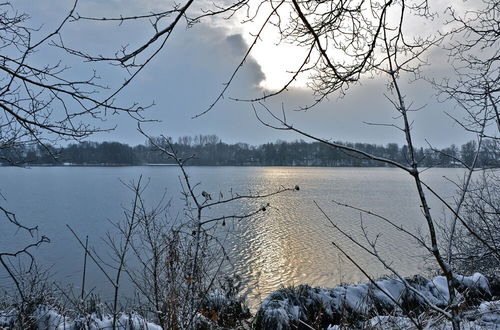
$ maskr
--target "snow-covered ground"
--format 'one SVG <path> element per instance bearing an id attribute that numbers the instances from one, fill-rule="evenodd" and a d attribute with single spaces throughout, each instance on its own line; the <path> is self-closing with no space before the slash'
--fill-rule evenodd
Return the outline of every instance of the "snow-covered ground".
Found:
<path id="1" fill-rule="evenodd" d="M 451 326 L 439 311 L 447 312 L 446 308 L 449 296 L 446 280 L 442 275 L 428 280 L 420 275 L 405 279 L 407 283 L 395 278 L 384 278 L 371 283 L 338 286 L 332 289 L 316 288 L 303 285 L 293 288 L 286 288 L 275 291 L 263 301 L 255 319 L 256 328 L 281 330 L 307 327 L 329 329 L 339 329 L 338 324 L 348 324 L 354 327 L 371 327 L 379 329 L 401 328 L 406 329 L 416 327 L 415 323 L 430 329 L 446 329 Z M 463 320 L 462 324 L 465 329 L 500 328 L 500 301 L 489 301 L 492 297 L 488 281 L 483 275 L 477 273 L 469 277 L 457 276 L 456 279 L 460 289 L 458 295 Z M 406 316 L 412 314 L 413 320 Z M 410 290 L 407 284 L 412 285 Z"/>
<path id="2" fill-rule="evenodd" d="M 47 306 L 39 306 L 31 316 L 37 330 L 80 330 L 84 329 L 89 330 L 112 329 L 113 319 L 111 315 L 106 315 L 100 316 L 92 314 L 77 318 L 72 318 L 62 315 L 56 310 Z M 117 329 L 122 330 L 163 330 L 159 325 L 148 322 L 138 315 L 133 313 L 122 313 L 118 316 L 117 323 Z M 10 311 L 0 311 L 0 329 L 11 329 L 17 313 L 14 309 Z"/>
<path id="3" fill-rule="evenodd" d="M 254 319 L 254 329 L 286 330 L 291 329 L 320 329 L 337 330 L 349 328 L 394 329 L 413 329 L 418 327 L 425 329 L 451 329 L 451 324 L 442 314 L 448 312 L 447 307 L 449 296 L 445 278 L 440 276 L 429 279 L 419 276 L 406 278 L 404 282 L 396 278 L 383 278 L 371 283 L 364 283 L 356 285 L 343 285 L 330 289 L 302 285 L 297 287 L 280 289 L 269 295 L 262 303 Z M 500 329 L 500 299 L 492 293 L 489 282 L 483 275 L 477 273 L 469 277 L 457 276 L 456 281 L 462 329 Z M 37 307 L 30 316 L 35 329 L 44 330 L 88 330 L 111 329 L 113 320 L 111 315 L 92 314 L 75 317 L 66 316 L 54 307 L 43 305 Z M 118 330 L 161 330 L 160 326 L 150 322 L 135 313 L 120 313 L 117 320 Z M 215 310 L 219 313 L 235 312 L 235 302 L 221 294 L 212 293 L 205 309 Z M 15 309 L 0 311 L 0 329 L 13 329 L 17 314 Z M 217 325 L 201 313 L 198 317 L 206 321 L 202 328 L 211 329 L 218 329 Z M 244 314 L 245 309 L 238 312 Z"/>
<path id="4" fill-rule="evenodd" d="M 464 317 L 461 323 L 461 329 L 466 330 L 489 329 L 500 329 L 500 300 L 495 301 L 481 303 L 478 307 L 468 310 L 464 313 Z M 376 329 L 410 329 L 415 327 L 407 317 L 383 316 L 378 316 L 369 320 L 369 325 Z M 426 323 L 424 329 L 452 330 L 451 323 L 441 318 L 429 318 Z M 334 327 L 330 327 L 328 330 L 339 329 Z"/>

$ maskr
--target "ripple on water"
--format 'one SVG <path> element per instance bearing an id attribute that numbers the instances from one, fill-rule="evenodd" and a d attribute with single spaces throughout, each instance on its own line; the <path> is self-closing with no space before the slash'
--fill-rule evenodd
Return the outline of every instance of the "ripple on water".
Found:
<path id="1" fill-rule="evenodd" d="M 334 228 L 316 206 L 315 201 L 336 224 L 355 238 L 366 243 L 360 225 L 361 217 L 371 239 L 380 234 L 378 245 L 381 254 L 407 274 L 417 273 L 424 264 L 419 256 L 422 252 L 406 236 L 375 218 L 332 204 L 334 200 L 376 212 L 412 230 L 422 226 L 422 218 L 414 188 L 410 179 L 396 169 L 382 168 L 320 168 L 278 167 L 190 167 L 188 170 L 194 182 L 200 181 L 202 189 L 215 195 L 219 190 L 245 193 L 249 191 L 265 193 L 283 186 L 300 185 L 300 191 L 273 196 L 265 201 L 249 200 L 218 211 L 227 214 L 238 214 L 261 207 L 263 203 L 271 203 L 267 211 L 248 221 L 229 223 L 224 230 L 231 232 L 224 241 L 236 271 L 243 280 L 243 292 L 249 296 L 252 306 L 278 287 L 304 283 L 323 286 L 333 286 L 342 282 L 356 282 L 364 280 L 363 274 L 332 245 L 332 240 L 346 251 L 371 274 L 381 275 L 386 273 L 382 266 L 364 253 Z M 128 205 L 131 196 L 119 181 L 128 182 L 142 174 L 151 179 L 146 198 L 153 205 L 168 187 L 173 204 L 170 214 L 182 214 L 182 203 L 178 197 L 178 169 L 171 167 L 76 168 L 35 168 L 30 170 L 1 168 L 0 177 L 1 187 L 7 198 L 6 207 L 17 211 L 20 219 L 34 221 L 53 239 L 51 244 L 39 252 L 44 262 L 53 266 L 52 271 L 60 281 L 70 275 L 78 284 L 81 267 L 81 249 L 71 236 L 62 229 L 69 222 L 81 236 L 89 235 L 97 245 L 100 238 L 109 227 L 106 219 L 118 220 L 122 214 L 121 205 Z M 437 190 L 451 196 L 454 187 L 441 176 L 452 177 L 460 172 L 455 169 L 434 169 L 424 172 L 427 182 L 435 184 Z M 109 287 L 98 270 L 88 278 L 96 278 L 88 286 Z M 3 249 L 9 243 L 9 239 L 0 240 Z M 432 210 L 442 210 L 432 200 Z"/>

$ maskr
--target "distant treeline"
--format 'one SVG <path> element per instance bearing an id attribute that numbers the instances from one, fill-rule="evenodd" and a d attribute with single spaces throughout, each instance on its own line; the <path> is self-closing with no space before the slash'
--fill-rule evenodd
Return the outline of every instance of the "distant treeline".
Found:
<path id="1" fill-rule="evenodd" d="M 223 142 L 215 135 L 198 135 L 194 137 L 182 137 L 171 144 L 181 158 L 193 156 L 188 165 L 213 165 L 220 166 L 237 165 L 296 166 L 349 166 L 358 167 L 385 166 L 379 162 L 364 158 L 352 153 L 333 148 L 318 142 L 309 143 L 301 140 L 292 142 L 279 141 L 258 146 L 252 146 L 245 143 L 228 144 Z M 171 160 L 153 145 L 165 145 L 162 138 L 154 138 L 152 144 L 149 140 L 146 144 L 132 147 L 118 142 L 83 142 L 60 148 L 50 146 L 22 146 L 0 151 L 0 162 L 6 165 L 12 163 L 30 165 L 60 165 L 64 164 L 87 165 L 133 165 L 156 164 L 172 164 Z M 462 166 L 459 159 L 467 164 L 472 164 L 477 146 L 474 140 L 458 147 L 454 145 L 440 150 L 429 148 L 416 148 L 416 158 L 420 166 L 441 166 L 445 167 Z M 384 146 L 375 144 L 340 142 L 344 145 L 361 150 L 374 155 L 391 159 L 404 164 L 409 164 L 408 146 L 391 143 Z M 500 143 L 495 141 L 485 141 L 476 166 L 487 167 L 500 165 Z"/>

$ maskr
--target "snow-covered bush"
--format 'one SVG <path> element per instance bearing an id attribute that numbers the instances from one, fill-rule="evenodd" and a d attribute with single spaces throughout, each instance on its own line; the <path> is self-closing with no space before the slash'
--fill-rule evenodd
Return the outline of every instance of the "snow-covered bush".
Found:
<path id="1" fill-rule="evenodd" d="M 80 315 L 70 315 L 61 314 L 61 311 L 57 308 L 44 305 L 39 305 L 29 316 L 32 321 L 28 329 L 37 330 L 90 330 L 111 329 L 113 322 L 113 316 L 109 314 L 101 315 L 94 314 Z M 140 316 L 134 313 L 119 313 L 116 330 L 162 330 L 161 327 L 153 323 L 149 322 Z M 27 329 L 17 324 L 18 315 L 16 310 L 12 310 L 7 312 L 0 311 L 0 329 Z"/>
<path id="2" fill-rule="evenodd" d="M 201 302 L 200 311 L 201 316 L 198 320 L 197 328 L 204 329 L 210 329 L 210 323 L 226 328 L 234 328 L 242 324 L 243 321 L 250 318 L 251 314 L 249 308 L 245 305 L 245 301 L 243 297 L 239 295 L 239 278 L 227 277 L 220 287 L 221 288 L 208 293 Z"/>
<path id="3" fill-rule="evenodd" d="M 401 280 L 394 278 L 383 278 L 371 283 L 366 283 L 355 285 L 344 285 L 329 289 L 302 285 L 297 287 L 283 288 L 272 293 L 263 301 L 256 315 L 255 324 L 255 329 L 277 329 L 282 330 L 311 327 L 325 329 L 331 325 L 348 325 L 352 327 L 362 327 L 366 322 L 375 317 L 386 316 L 400 317 L 411 323 L 409 317 L 417 317 L 430 309 L 426 300 L 430 302 L 435 306 L 445 308 L 448 304 L 449 295 L 446 280 L 442 275 L 429 279 L 419 276 L 404 279 L 414 288 L 410 290 Z M 474 302 L 465 301 L 463 293 L 468 292 L 476 297 L 480 296 L 486 299 L 491 297 L 488 281 L 483 275 L 477 273 L 472 276 L 456 276 L 456 282 L 461 292 L 456 294 L 468 305 Z"/>

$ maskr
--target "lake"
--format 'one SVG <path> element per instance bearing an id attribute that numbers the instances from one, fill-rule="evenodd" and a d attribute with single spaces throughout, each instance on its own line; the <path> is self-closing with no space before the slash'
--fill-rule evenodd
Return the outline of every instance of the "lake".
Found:
<path id="1" fill-rule="evenodd" d="M 269 193 L 283 186 L 292 187 L 298 184 L 300 191 L 283 193 L 264 200 L 249 200 L 214 212 L 238 213 L 258 208 L 269 201 L 271 208 L 251 219 L 228 224 L 225 245 L 235 269 L 244 281 L 243 289 L 253 306 L 270 292 L 284 286 L 302 284 L 331 287 L 343 282 L 357 282 L 366 280 L 363 274 L 332 245 L 332 241 L 346 249 L 372 275 L 383 275 L 387 273 L 382 266 L 357 248 L 331 225 L 315 204 L 319 205 L 333 221 L 356 238 L 364 240 L 360 219 L 372 239 L 379 233 L 378 248 L 383 257 L 406 276 L 425 271 L 423 252 L 412 240 L 376 218 L 331 203 L 335 200 L 378 213 L 413 231 L 423 227 L 424 221 L 411 177 L 395 168 L 328 168 L 306 167 L 187 167 L 192 182 L 201 184 L 197 187 L 199 193 L 204 190 L 218 197 L 220 191 L 227 195 L 231 190 L 235 193 Z M 138 179 L 141 174 L 149 184 L 143 198 L 152 206 L 164 195 L 171 201 L 170 215 L 181 220 L 183 204 L 180 193 L 179 168 L 172 166 L 139 166 L 135 167 L 38 167 L 30 168 L 0 167 L 0 191 L 5 198 L 0 205 L 16 213 L 18 220 L 27 225 L 38 225 L 41 233 L 51 238 L 51 243 L 40 247 L 34 252 L 39 263 L 50 266 L 51 279 L 63 285 L 73 283 L 76 288 L 80 285 L 83 266 L 83 251 L 65 226 L 69 223 L 81 237 L 89 236 L 89 241 L 105 258 L 109 251 L 101 239 L 112 227 L 109 220 L 116 221 L 122 218 L 124 206 L 129 206 L 133 195 L 122 183 Z M 443 177 L 457 179 L 464 171 L 460 169 L 433 169 L 423 172 L 423 180 L 430 184 L 448 200 L 452 198 L 455 187 Z M 0 216 L 0 251 L 12 251 L 29 241 L 26 233 L 17 231 Z M 110 298 L 110 287 L 101 273 L 89 261 L 87 285 L 96 288 L 104 299 Z M 437 218 L 441 217 L 444 208 L 431 199 L 432 213 Z M 6 289 L 14 287 L 2 270 L 0 274 L 0 285 Z"/>

